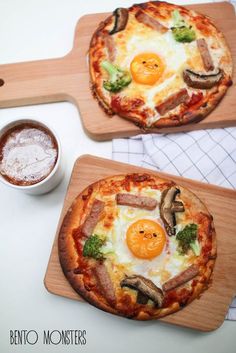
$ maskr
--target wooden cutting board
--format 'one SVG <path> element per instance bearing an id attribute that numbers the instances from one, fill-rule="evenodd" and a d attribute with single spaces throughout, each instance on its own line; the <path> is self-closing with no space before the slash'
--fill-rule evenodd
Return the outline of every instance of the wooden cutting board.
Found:
<path id="1" fill-rule="evenodd" d="M 215 265 L 212 284 L 208 290 L 204 292 L 199 300 L 198 299 L 182 310 L 176 313 L 161 319 L 161 321 L 205 331 L 210 331 L 219 327 L 223 322 L 233 297 L 236 295 L 236 231 L 236 191 L 215 186 L 163 173 L 154 173 L 161 177 L 170 179 L 175 181 L 179 184 L 190 189 L 198 195 L 207 206 L 210 212 L 213 216 L 217 235 L 218 255 Z M 81 301 L 81 297 L 74 291 L 67 281 L 61 269 L 58 257 L 58 252 L 57 239 L 61 223 L 74 198 L 85 188 L 90 184 L 100 179 L 105 177 L 122 173 L 142 171 L 150 172 L 150 170 L 88 155 L 79 158 L 75 163 L 65 199 L 56 235 L 48 265 L 44 281 L 45 286 L 50 293 Z"/>
<path id="2" fill-rule="evenodd" d="M 89 75 L 87 63 L 87 53 L 92 34 L 100 22 L 105 19 L 108 15 L 107 13 L 84 15 L 78 22 L 76 27 L 73 48 L 67 55 L 61 58 L 27 62 L 12 64 L 0 65 L 0 108 L 12 107 L 16 106 L 43 103 L 63 101 L 69 101 L 77 105 L 79 109 L 84 128 L 87 134 L 92 138 L 98 140 L 105 140 L 113 138 L 133 136 L 138 134 L 142 131 L 132 123 L 117 116 L 111 118 L 106 115 L 98 105 L 96 100 L 92 96 L 89 86 Z M 226 96 L 216 109 L 205 119 L 201 122 L 176 128 L 160 129 L 151 130 L 153 132 L 172 132 L 232 126 L 236 125 L 236 90 L 235 85 L 228 90 Z M 225 35 L 232 52 L 234 62 L 236 62 L 236 19 L 233 6 L 227 2 L 220 3 L 198 4 L 187 6 L 188 7 L 208 15 L 214 19 L 217 26 L 222 30 Z M 233 79 L 236 83 L 236 70 Z"/>

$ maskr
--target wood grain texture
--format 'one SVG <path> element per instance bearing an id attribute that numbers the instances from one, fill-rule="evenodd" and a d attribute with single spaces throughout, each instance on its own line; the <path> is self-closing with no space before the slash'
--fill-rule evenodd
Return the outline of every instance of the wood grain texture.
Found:
<path id="1" fill-rule="evenodd" d="M 236 293 L 236 235 L 235 231 L 236 227 L 236 191 L 215 186 L 163 173 L 156 173 L 147 169 L 142 168 L 92 156 L 87 155 L 79 158 L 75 163 L 65 199 L 63 208 L 59 222 L 57 232 L 53 246 L 44 281 L 46 287 L 48 291 L 54 294 L 81 301 L 82 300 L 79 296 L 72 288 L 65 278 L 60 266 L 58 256 L 57 238 L 62 221 L 74 198 L 85 188 L 90 184 L 102 178 L 113 175 L 130 172 L 150 172 L 156 174 L 161 177 L 170 179 L 175 181 L 179 184 L 190 189 L 197 194 L 206 205 L 213 216 L 217 235 L 218 255 L 215 265 L 212 283 L 209 289 L 202 294 L 201 298 L 196 300 L 184 309 L 176 313 L 161 319 L 161 321 L 205 331 L 210 331 L 219 327 L 223 322 L 233 297 Z"/>
<path id="2" fill-rule="evenodd" d="M 98 105 L 96 100 L 92 96 L 89 85 L 89 75 L 87 61 L 87 53 L 91 37 L 98 24 L 108 16 L 107 13 L 84 15 L 78 22 L 76 27 L 73 48 L 67 55 L 61 58 L 28 62 L 12 64 L 0 65 L 0 79 L 4 80 L 4 85 L 0 86 L 0 108 L 19 106 L 23 105 L 45 103 L 63 101 L 69 101 L 75 104 L 79 109 L 84 128 L 87 134 L 92 138 L 96 140 L 105 140 L 117 137 L 124 137 L 133 136 L 139 134 L 141 130 L 132 123 L 118 116 L 108 117 Z M 210 128 L 214 128 L 232 126 L 236 125 L 236 102 L 235 97 L 236 89 L 234 84 L 228 91 L 226 95 L 215 110 L 201 122 L 184 126 L 173 128 L 154 130 L 150 132 L 159 132 L 164 133 L 168 132 L 187 131 Z M 233 57 L 234 63 L 236 63 L 236 19 L 233 6 L 227 2 L 220 3 L 198 4 L 187 6 L 189 8 L 196 10 L 212 17 L 218 27 L 222 30 L 231 49 Z M 236 82 L 236 70 L 232 81 Z"/>

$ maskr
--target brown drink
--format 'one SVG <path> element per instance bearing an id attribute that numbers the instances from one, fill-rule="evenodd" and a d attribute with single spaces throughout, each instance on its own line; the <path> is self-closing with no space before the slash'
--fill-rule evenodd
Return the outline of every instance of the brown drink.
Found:
<path id="1" fill-rule="evenodd" d="M 0 173 L 6 180 L 12 184 L 22 186 L 28 186 L 38 183 L 46 178 L 51 173 L 55 166 L 58 158 L 58 145 L 55 137 L 47 128 L 39 124 L 31 122 L 22 122 L 6 130 L 0 138 Z"/>

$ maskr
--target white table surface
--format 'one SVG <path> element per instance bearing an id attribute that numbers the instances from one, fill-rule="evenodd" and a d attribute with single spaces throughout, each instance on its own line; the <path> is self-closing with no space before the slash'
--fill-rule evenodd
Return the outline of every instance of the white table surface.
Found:
<path id="1" fill-rule="evenodd" d="M 35 117 L 54 128 L 60 138 L 66 163 L 66 175 L 59 187 L 47 195 L 35 197 L 22 194 L 1 184 L 0 189 L 0 266 L 1 270 L 0 311 L 0 353 L 25 352 L 87 352 L 91 353 L 100 351 L 104 353 L 127 352 L 182 352 L 235 353 L 235 341 L 236 323 L 227 321 L 216 331 L 209 333 L 202 333 L 156 322 L 135 322 L 110 315 L 96 309 L 89 305 L 49 294 L 44 287 L 43 280 L 73 163 L 77 157 L 85 153 L 111 158 L 111 142 L 94 142 L 86 136 L 82 128 L 77 107 L 66 102 L 0 110 L 0 126 L 18 117 Z M 71 49 L 76 22 L 84 14 L 98 12 L 110 11 L 119 6 L 127 6 L 133 4 L 134 0 L 102 0 L 98 1 L 86 0 L 0 0 L 0 64 L 58 57 L 64 55 Z M 72 345 L 42 345 L 43 330 L 71 330 L 86 330 L 87 344 L 82 346 Z M 25 330 L 37 330 L 40 339 L 36 345 L 10 345 L 9 330 Z M 189 2 L 203 2 L 198 0 Z M 184 4 L 184 1 L 176 1 Z"/>

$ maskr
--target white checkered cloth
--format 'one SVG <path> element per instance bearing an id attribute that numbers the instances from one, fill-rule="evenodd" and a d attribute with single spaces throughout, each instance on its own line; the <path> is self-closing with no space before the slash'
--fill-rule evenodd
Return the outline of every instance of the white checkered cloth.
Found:
<path id="1" fill-rule="evenodd" d="M 180 175 L 192 179 L 233 189 L 236 189 L 236 127 L 231 128 L 202 130 L 182 133 L 141 135 L 131 138 L 113 140 L 112 149 L 112 155 L 114 160 L 132 164 L 158 171 L 163 171 L 175 175 Z M 236 297 L 230 307 L 226 319 L 236 321 Z M 236 6 L 236 0 L 231 2 Z"/>
<path id="2" fill-rule="evenodd" d="M 231 128 L 203 130 L 182 133 L 141 135 L 128 139 L 117 139 L 113 140 L 113 159 L 149 168 L 158 171 L 163 171 L 175 175 L 180 175 L 190 179 L 194 179 L 229 188 L 236 189 L 236 127 Z"/>

